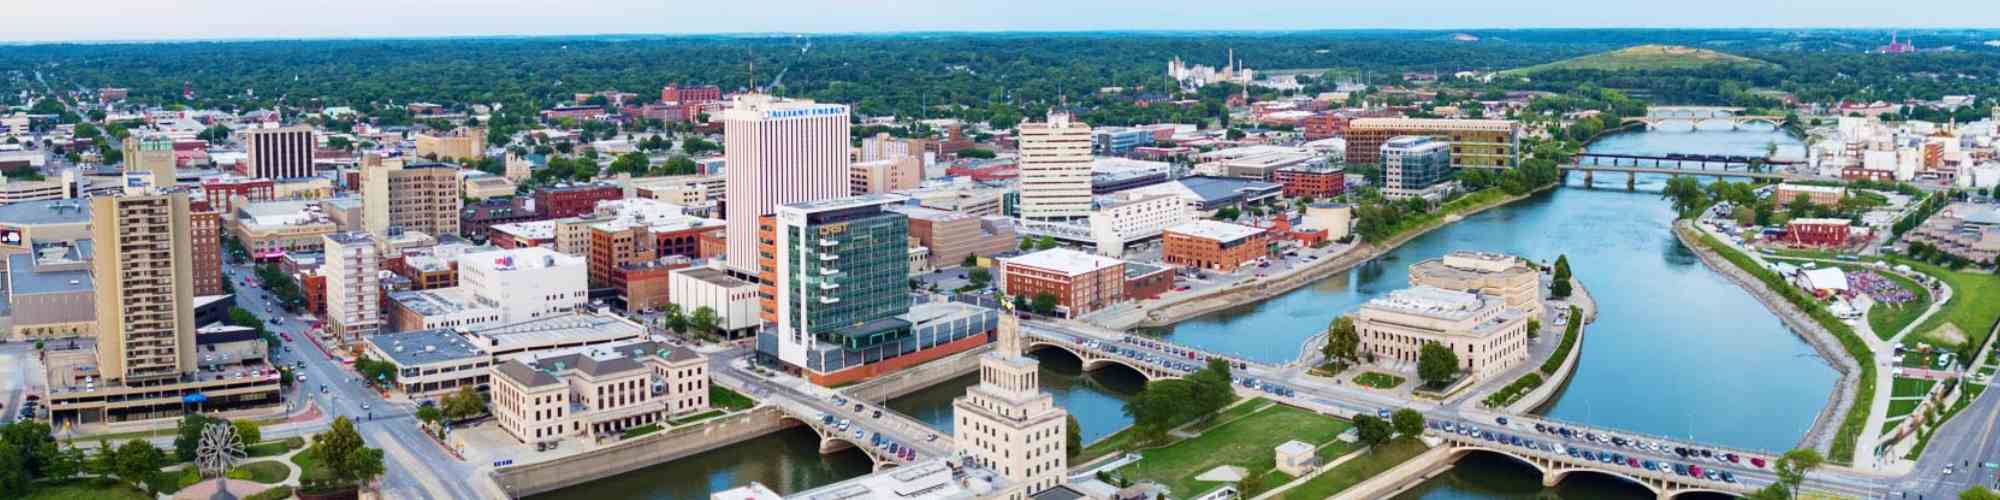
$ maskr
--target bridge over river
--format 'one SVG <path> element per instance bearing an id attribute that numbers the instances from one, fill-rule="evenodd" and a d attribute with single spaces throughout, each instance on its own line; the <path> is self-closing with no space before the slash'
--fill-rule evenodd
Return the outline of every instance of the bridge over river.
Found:
<path id="1" fill-rule="evenodd" d="M 1580 471 L 1627 479 L 1666 499 L 1694 491 L 1740 495 L 1776 481 L 1774 467 L 1779 452 L 1728 448 L 1686 439 L 1650 435 L 1522 415 L 1496 413 L 1476 408 L 1475 398 L 1460 398 L 1457 404 L 1408 399 L 1327 382 L 1331 379 L 1306 375 L 1304 366 L 1259 363 L 1215 354 L 1157 339 L 1134 336 L 1081 324 L 1034 321 L 1023 323 L 1026 350 L 1060 349 L 1081 359 L 1086 371 L 1120 364 L 1152 379 L 1181 377 L 1206 365 L 1208 357 L 1230 359 L 1240 394 L 1252 394 L 1348 419 L 1358 414 L 1379 414 L 1403 407 L 1424 412 L 1428 421 L 1474 431 L 1470 435 L 1434 427 L 1426 433 L 1442 440 L 1454 451 L 1453 458 L 1475 452 L 1495 453 L 1528 464 L 1542 474 L 1545 485 L 1553 485 Z M 1864 499 L 1886 491 L 1896 478 L 1868 475 L 1845 469 L 1827 469 L 1810 475 L 1803 489 Z M 1701 467 L 1703 477 L 1676 471 L 1675 465 Z M 1584 459 L 1583 451 L 1606 455 L 1603 459 Z M 1608 460 L 1612 454 L 1628 459 L 1615 464 Z M 1656 466 L 1651 471 L 1644 467 L 1649 460 Z M 1524 440 L 1515 445 L 1511 438 Z"/>

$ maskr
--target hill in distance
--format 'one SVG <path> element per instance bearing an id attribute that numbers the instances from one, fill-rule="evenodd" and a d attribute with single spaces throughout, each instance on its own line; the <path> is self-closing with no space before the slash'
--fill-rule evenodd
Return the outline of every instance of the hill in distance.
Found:
<path id="1" fill-rule="evenodd" d="M 1747 68 L 1776 68 L 1776 64 L 1712 50 L 1670 45 L 1648 45 L 1636 46 L 1507 71 L 1511 74 L 1523 74 L 1560 69 L 1613 71 L 1695 69 L 1721 65 Z"/>

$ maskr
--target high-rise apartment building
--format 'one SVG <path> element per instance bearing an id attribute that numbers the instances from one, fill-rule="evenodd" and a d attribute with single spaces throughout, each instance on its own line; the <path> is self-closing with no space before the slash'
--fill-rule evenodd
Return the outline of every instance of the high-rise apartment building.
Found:
<path id="1" fill-rule="evenodd" d="M 822 343 L 832 343 L 852 351 L 908 333 L 910 323 L 896 317 L 909 310 L 907 245 L 908 217 L 882 208 L 903 202 L 904 197 L 894 195 L 869 195 L 779 206 L 771 222 L 770 240 L 763 252 L 771 258 L 762 264 L 766 320 L 776 324 L 777 354 L 781 361 L 810 370 L 825 369 L 808 360 L 808 353 Z"/>
<path id="2" fill-rule="evenodd" d="M 1038 380 L 1039 361 L 1022 355 L 1018 320 L 1011 310 L 1001 312 L 999 320 L 999 340 L 995 351 L 985 354 L 981 360 L 981 382 L 954 401 L 954 441 L 977 466 L 989 469 L 1024 487 L 1009 493 L 1008 500 L 1024 500 L 1039 492 L 1061 485 L 1067 469 L 1067 410 L 1055 405 L 1052 396 L 1042 391 Z"/>
<path id="3" fill-rule="evenodd" d="M 128 173 L 150 173 L 155 177 L 155 185 L 165 186 L 172 185 L 175 181 L 175 171 L 177 164 L 173 138 L 161 135 L 147 135 L 143 137 L 135 134 L 124 139 L 122 151 L 124 171 Z"/>
<path id="4" fill-rule="evenodd" d="M 1425 136 L 1403 136 L 1394 138 L 1380 146 L 1379 153 L 1382 162 L 1384 179 L 1383 194 L 1390 199 L 1404 199 L 1418 197 L 1436 200 L 1442 197 L 1451 177 L 1452 165 L 1451 143 Z"/>
<path id="5" fill-rule="evenodd" d="M 107 384 L 143 385 L 172 382 L 196 369 L 193 269 L 189 198 L 183 193 L 91 197 L 92 229 L 93 247 L 92 268 L 96 290 L 98 376 Z"/>
<path id="6" fill-rule="evenodd" d="M 402 165 L 398 162 L 384 162 L 371 166 L 364 166 L 360 173 L 363 189 L 364 225 L 367 231 L 379 237 L 388 237 L 391 227 L 423 232 L 435 236 L 460 234 L 462 198 L 459 189 L 458 169 L 453 165 L 433 162 Z"/>
<path id="7" fill-rule="evenodd" d="M 1381 148 L 1392 139 L 1401 136 L 1425 136 L 1448 142 L 1453 167 L 1510 168 L 1519 164 L 1519 136 L 1522 128 L 1518 121 L 1507 120 L 1385 118 L 1358 118 L 1350 121 L 1345 134 L 1347 163 L 1357 165 L 1372 165 L 1381 160 Z"/>
<path id="8" fill-rule="evenodd" d="M 1089 125 L 1073 120 L 1068 113 L 1051 112 L 1045 122 L 1020 124 L 1018 138 L 1020 154 L 1019 163 L 1020 196 L 1019 211 L 1021 217 L 1036 220 L 1067 220 L 1089 216 L 1092 198 L 1092 132 Z"/>
<path id="9" fill-rule="evenodd" d="M 326 330 L 342 342 L 356 342 L 381 330 L 381 289 L 379 275 L 381 268 L 381 257 L 376 238 L 370 233 L 349 231 L 324 235 L 324 261 L 320 270 L 326 279 Z"/>
<path id="10" fill-rule="evenodd" d="M 845 197 L 849 191 L 849 110 L 845 105 L 819 104 L 806 100 L 782 100 L 768 95 L 749 95 L 736 98 L 731 108 L 722 114 L 725 132 L 727 265 L 742 274 L 760 275 L 758 247 L 759 219 L 781 205 Z"/>
<path id="11" fill-rule="evenodd" d="M 245 171 L 250 177 L 272 179 L 308 177 L 315 175 L 313 160 L 316 143 L 313 131 L 308 125 L 277 128 L 253 128 L 241 132 L 241 141 L 246 145 Z"/>
<path id="12" fill-rule="evenodd" d="M 190 202 L 190 216 L 192 275 L 194 282 L 194 294 L 200 297 L 226 294 L 222 269 L 222 251 L 221 244 L 222 222 L 221 213 L 206 202 Z"/>

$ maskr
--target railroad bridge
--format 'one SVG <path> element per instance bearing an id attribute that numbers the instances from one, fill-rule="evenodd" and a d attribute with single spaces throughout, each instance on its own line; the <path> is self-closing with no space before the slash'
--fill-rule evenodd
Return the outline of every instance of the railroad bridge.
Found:
<path id="1" fill-rule="evenodd" d="M 1531 466 L 1542 475 L 1542 485 L 1553 488 L 1575 472 L 1587 472 L 1607 475 L 1623 479 L 1642 486 L 1652 492 L 1661 500 L 1670 500 L 1689 493 L 1705 492 L 1744 497 L 1755 489 L 1745 484 L 1691 478 L 1672 473 L 1598 462 L 1551 452 L 1514 447 L 1457 434 L 1434 432 L 1430 434 L 1439 437 L 1450 452 L 1449 461 L 1455 461 L 1472 452 L 1485 452 L 1505 456 Z"/>

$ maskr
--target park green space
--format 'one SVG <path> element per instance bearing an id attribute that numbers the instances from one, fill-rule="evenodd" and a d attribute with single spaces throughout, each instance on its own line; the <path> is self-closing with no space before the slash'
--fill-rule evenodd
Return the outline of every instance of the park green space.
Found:
<path id="1" fill-rule="evenodd" d="M 1419 440 L 1407 436 L 1383 443 L 1284 492 L 1280 497 L 1284 500 L 1323 500 L 1407 461 L 1426 451 L 1428 447 Z"/>
<path id="2" fill-rule="evenodd" d="M 1368 387 L 1380 389 L 1390 389 L 1401 385 L 1405 380 L 1403 377 L 1374 371 L 1369 371 L 1355 376 L 1355 383 Z"/>
<path id="3" fill-rule="evenodd" d="M 1197 481 L 1195 477 L 1222 465 L 1241 467 L 1250 475 L 1265 475 L 1275 467 L 1275 447 L 1293 439 L 1320 447 L 1335 448 L 1332 453 L 1344 453 L 1347 447 L 1334 439 L 1350 427 L 1350 423 L 1299 408 L 1283 405 L 1269 405 L 1221 424 L 1197 436 L 1159 448 L 1140 451 L 1144 459 L 1120 469 L 1120 474 L 1134 482 L 1149 480 L 1167 486 L 1175 497 L 1192 498 L 1227 483 Z M 1322 455 L 1329 452 L 1322 448 Z"/>

